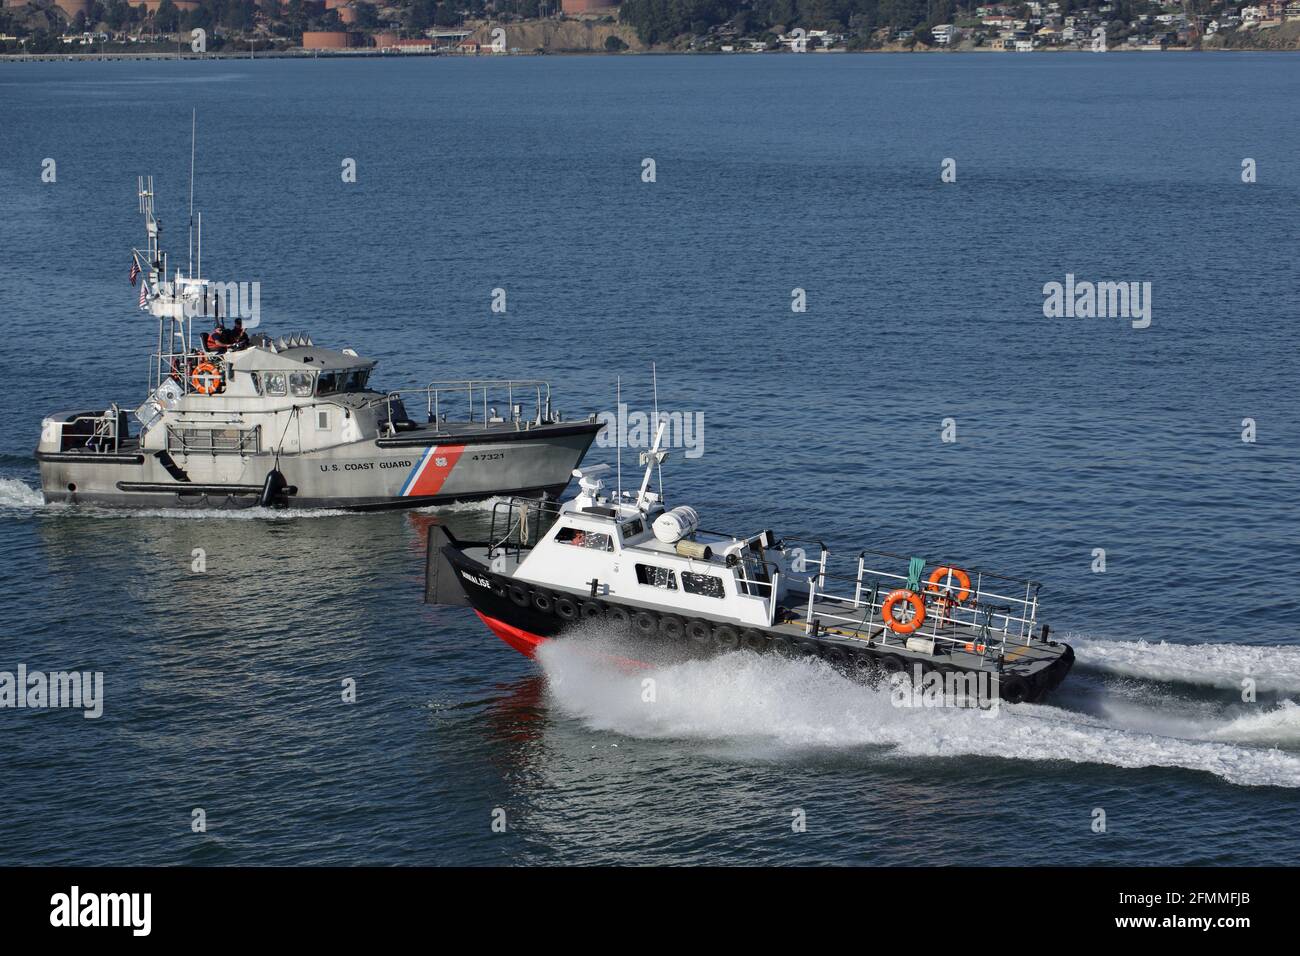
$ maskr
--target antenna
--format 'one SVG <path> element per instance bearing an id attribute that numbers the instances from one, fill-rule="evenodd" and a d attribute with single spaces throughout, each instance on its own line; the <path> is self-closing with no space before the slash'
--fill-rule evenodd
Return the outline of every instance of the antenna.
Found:
<path id="1" fill-rule="evenodd" d="M 621 480 L 621 465 L 623 449 L 623 444 L 621 410 L 621 376 L 616 376 L 616 403 L 615 414 L 617 457 L 617 494 L 616 503 L 622 502 L 623 494 Z"/>
<path id="2" fill-rule="evenodd" d="M 188 270 L 190 279 L 194 277 L 194 182 L 196 127 L 196 110 L 192 108 L 191 166 L 190 173 L 189 206 L 189 257 Z"/>
<path id="3" fill-rule="evenodd" d="M 652 377 L 654 412 L 654 420 L 657 425 L 661 425 L 659 414 L 659 408 L 657 388 L 657 372 L 656 363 L 652 360 Z M 662 476 L 662 458 L 659 458 L 658 464 L 657 477 L 658 487 L 661 500 L 664 498 L 664 490 Z"/>

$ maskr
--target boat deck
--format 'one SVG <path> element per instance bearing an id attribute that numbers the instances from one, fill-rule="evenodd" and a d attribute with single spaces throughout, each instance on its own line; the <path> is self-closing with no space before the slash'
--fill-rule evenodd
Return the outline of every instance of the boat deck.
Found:
<path id="1" fill-rule="evenodd" d="M 901 635 L 886 627 L 878 617 L 870 621 L 869 605 L 857 609 L 859 620 L 853 623 L 842 620 L 852 608 L 835 599 L 823 600 L 813 598 L 811 619 L 817 622 L 816 637 L 820 639 L 832 638 L 898 652 L 911 658 L 917 652 L 907 649 L 907 639 L 911 637 L 934 641 L 939 656 L 963 667 L 978 668 L 982 664 L 995 662 L 1000 650 L 1004 663 L 1021 665 L 1031 670 L 1038 660 L 1049 663 L 1059 657 L 1059 649 L 1041 641 L 1031 641 L 1000 630 L 985 631 L 981 628 L 951 620 L 938 621 L 932 616 L 915 634 Z M 808 603 L 779 606 L 773 627 L 793 637 L 812 637 Z"/>

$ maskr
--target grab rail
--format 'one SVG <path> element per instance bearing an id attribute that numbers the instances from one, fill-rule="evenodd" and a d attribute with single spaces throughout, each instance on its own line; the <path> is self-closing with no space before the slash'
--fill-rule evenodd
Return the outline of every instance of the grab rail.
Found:
<path id="1" fill-rule="evenodd" d="M 823 545 L 821 561 L 810 563 L 813 573 L 805 577 L 808 597 L 800 615 L 797 604 L 790 608 L 803 619 L 804 632 L 811 635 L 825 619 L 848 625 L 855 634 L 869 640 L 879 637 L 887 645 L 892 634 L 903 644 L 910 635 L 945 643 L 978 646 L 982 657 L 992 648 L 1000 655 L 1010 639 L 1025 645 L 1044 634 L 1037 620 L 1039 583 L 970 567 L 964 570 L 973 576 L 966 601 L 955 602 L 946 589 L 931 590 L 926 582 L 915 592 L 921 597 L 926 614 L 925 623 L 913 634 L 897 634 L 884 618 L 884 604 L 889 592 L 907 587 L 909 575 L 869 568 L 866 559 L 871 555 L 908 560 L 905 556 L 867 550 L 858 553 L 856 575 L 848 576 L 826 571 L 826 551 Z M 828 592 L 827 580 L 852 586 L 851 595 Z M 1024 597 L 1001 593 L 1012 589 L 1006 583 L 1025 586 Z M 927 562 L 926 568 L 958 567 L 952 562 Z M 999 582 L 997 592 L 985 586 L 986 578 Z M 960 633 L 944 633 L 945 627 Z M 1002 627 L 993 626 L 998 619 Z"/>
<path id="2" fill-rule="evenodd" d="M 410 396 L 419 397 L 425 404 L 428 424 L 436 425 L 446 422 L 458 424 L 501 424 L 512 421 L 518 430 L 550 423 L 558 418 L 552 411 L 550 385 L 545 380 L 490 380 L 435 381 L 426 386 L 394 390 L 369 402 L 366 406 L 387 405 L 389 422 L 393 421 L 393 406 L 396 401 L 405 412 L 403 398 Z M 448 404 L 465 410 L 465 418 L 449 419 L 443 407 Z M 531 401 L 531 413 L 525 414 L 524 401 Z M 504 402 L 505 414 L 498 414 L 497 405 Z"/>

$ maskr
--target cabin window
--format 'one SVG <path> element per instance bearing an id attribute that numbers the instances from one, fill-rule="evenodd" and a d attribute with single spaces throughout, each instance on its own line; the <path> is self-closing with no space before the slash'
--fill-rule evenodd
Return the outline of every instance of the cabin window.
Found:
<path id="1" fill-rule="evenodd" d="M 282 372 L 263 372 L 262 378 L 265 391 L 268 396 L 283 396 L 287 395 L 286 375 Z"/>
<path id="2" fill-rule="evenodd" d="M 309 397 L 313 394 L 314 384 L 314 374 L 307 372 L 291 372 L 289 376 L 289 388 L 294 397 Z"/>
<path id="3" fill-rule="evenodd" d="M 321 372 L 318 378 L 317 395 L 325 395 L 343 392 L 355 392 L 364 390 L 368 380 L 369 370 L 344 370 Z"/>
<path id="4" fill-rule="evenodd" d="M 678 589 L 675 574 L 671 569 L 638 564 L 635 566 L 638 583 L 644 585 L 656 587 L 674 591 Z"/>
<path id="5" fill-rule="evenodd" d="M 681 575 L 683 588 L 686 593 L 716 598 L 723 598 L 725 594 L 723 583 L 721 578 L 715 576 L 682 571 Z"/>
<path id="6" fill-rule="evenodd" d="M 636 537 L 644 531 L 644 524 L 640 518 L 636 518 L 622 525 L 621 529 L 624 540 Z"/>
<path id="7" fill-rule="evenodd" d="M 570 527 L 565 527 L 560 529 L 555 538 L 557 542 L 574 546 L 610 552 L 614 550 L 611 536 L 605 533 L 586 531 L 582 529 Z"/>
<path id="8" fill-rule="evenodd" d="M 328 430 L 330 427 L 330 413 L 326 410 L 319 410 L 317 413 L 317 430 Z"/>

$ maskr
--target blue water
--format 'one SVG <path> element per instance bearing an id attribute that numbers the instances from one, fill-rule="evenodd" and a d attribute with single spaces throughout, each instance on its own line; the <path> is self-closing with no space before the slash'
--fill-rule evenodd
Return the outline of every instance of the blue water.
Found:
<path id="1" fill-rule="evenodd" d="M 1235 863 L 1292 863 L 1300 848 L 1300 638 L 1295 624 L 1299 426 L 1294 413 L 1300 61 L 1283 54 L 1190 56 L 811 56 L 11 64 L 0 71 L 0 575 L 0 670 L 85 668 L 105 673 L 105 714 L 0 709 L 0 863 Z M 173 264 L 184 261 L 190 109 L 197 109 L 205 273 L 262 283 L 263 325 L 375 356 L 387 387 L 466 376 L 546 376 L 569 415 L 611 408 L 616 375 L 634 409 L 650 407 L 649 362 L 658 361 L 661 406 L 705 415 L 704 455 L 665 466 L 669 499 L 699 507 L 707 526 L 816 535 L 847 565 L 863 545 L 1022 572 L 1044 582 L 1044 617 L 1078 647 L 1080 663 L 1055 699 L 989 720 L 958 712 L 907 711 L 816 666 L 737 656 L 660 673 L 661 704 L 647 711 L 629 678 L 560 651 L 534 663 L 505 648 L 465 611 L 420 603 L 423 525 L 481 526 L 482 508 L 421 515 L 118 514 L 41 506 L 33 450 L 44 413 L 141 399 L 154 325 L 134 308 L 127 250 L 142 243 L 134 177 L 152 172 Z M 1152 283 L 1153 323 L 1043 317 L 1042 286 L 1066 277 Z M 207 551 L 208 573 L 190 573 L 192 549 Z M 1259 182 L 1241 183 L 1242 159 L 1256 159 Z M 495 287 L 507 289 L 507 314 L 489 311 Z M 1241 702 L 1242 678 L 1257 680 L 1258 701 Z M 793 288 L 807 290 L 807 313 L 790 311 Z M 57 161 L 57 183 L 41 183 L 43 159 Z M 957 160 L 957 183 L 939 182 L 947 157 Z M 357 160 L 358 182 L 341 181 L 343 159 Z M 642 159 L 656 160 L 656 183 L 641 182 Z M 357 703 L 340 701 L 344 679 L 357 681 Z M 206 810 L 207 832 L 191 832 L 193 809 Z M 1257 422 L 1258 441 L 1242 442 L 1242 419 Z"/>

